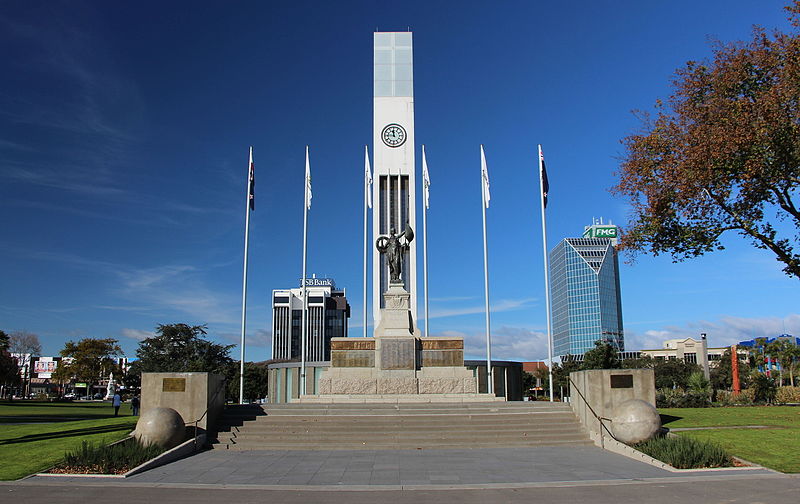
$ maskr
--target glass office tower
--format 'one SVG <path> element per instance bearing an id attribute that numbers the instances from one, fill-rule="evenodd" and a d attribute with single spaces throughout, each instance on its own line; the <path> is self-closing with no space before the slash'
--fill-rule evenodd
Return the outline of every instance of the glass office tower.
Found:
<path id="1" fill-rule="evenodd" d="M 624 346 L 618 260 L 612 238 L 566 238 L 550 251 L 550 287 L 553 343 L 555 356 L 580 355 L 593 348 L 596 340 L 603 340 L 613 345 L 620 351 L 624 351 Z"/>

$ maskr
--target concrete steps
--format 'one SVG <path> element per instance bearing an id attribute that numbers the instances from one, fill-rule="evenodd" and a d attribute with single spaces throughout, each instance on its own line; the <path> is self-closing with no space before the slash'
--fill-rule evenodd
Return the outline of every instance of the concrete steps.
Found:
<path id="1" fill-rule="evenodd" d="M 309 404 L 249 405 L 228 407 L 220 423 L 216 441 L 212 445 L 214 449 L 254 450 L 442 449 L 559 445 L 586 445 L 593 444 L 568 405 L 559 403 L 491 402 L 492 403 L 412 404 Z"/>

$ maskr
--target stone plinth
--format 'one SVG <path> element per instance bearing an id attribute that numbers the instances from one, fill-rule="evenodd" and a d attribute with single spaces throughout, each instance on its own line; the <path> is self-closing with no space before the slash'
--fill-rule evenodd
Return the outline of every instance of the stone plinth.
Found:
<path id="1" fill-rule="evenodd" d="M 394 397 L 427 397 L 426 401 L 446 400 L 452 402 L 460 397 L 472 400 L 494 400 L 493 396 L 486 394 L 477 394 L 477 381 L 472 372 L 464 367 L 462 338 L 453 337 L 421 338 L 413 323 L 409 310 L 410 295 L 399 285 L 392 285 L 384 295 L 386 309 L 382 309 L 381 319 L 372 338 L 331 338 L 331 365 L 319 379 L 319 393 L 328 400 L 339 397 L 344 401 L 354 397 L 369 397 L 371 402 L 381 402 L 381 398 Z M 314 402 L 313 396 L 301 396 L 301 402 Z"/>

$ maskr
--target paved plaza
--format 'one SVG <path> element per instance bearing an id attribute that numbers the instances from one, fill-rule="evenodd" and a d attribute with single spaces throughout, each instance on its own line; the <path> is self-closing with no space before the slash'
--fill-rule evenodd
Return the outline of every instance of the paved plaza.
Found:
<path id="1" fill-rule="evenodd" d="M 247 451 L 209 450 L 129 478 L 124 481 L 131 484 L 146 483 L 192 485 L 243 485 L 293 487 L 343 487 L 406 488 L 440 486 L 450 487 L 513 486 L 543 483 L 618 481 L 712 475 L 717 477 L 728 475 L 767 475 L 775 473 L 766 469 L 740 470 L 672 472 L 605 451 L 595 446 L 571 447 L 542 446 L 544 447 L 441 450 Z M 88 478 L 58 477 L 60 483 L 86 483 Z M 28 483 L 50 482 L 53 477 L 33 477 Z"/>

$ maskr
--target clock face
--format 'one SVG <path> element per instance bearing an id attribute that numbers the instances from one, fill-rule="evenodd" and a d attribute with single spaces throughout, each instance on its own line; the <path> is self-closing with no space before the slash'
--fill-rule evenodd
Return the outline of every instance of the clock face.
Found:
<path id="1" fill-rule="evenodd" d="M 393 123 L 386 126 L 382 131 L 381 137 L 384 143 L 389 147 L 395 148 L 403 145 L 406 139 L 406 132 L 402 126 Z"/>

